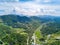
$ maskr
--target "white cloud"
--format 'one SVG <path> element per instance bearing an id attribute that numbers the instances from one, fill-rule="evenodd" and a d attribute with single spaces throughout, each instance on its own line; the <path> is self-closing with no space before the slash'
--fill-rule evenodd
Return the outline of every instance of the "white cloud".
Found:
<path id="1" fill-rule="evenodd" d="M 32 3 L 25 3 L 21 4 L 21 5 L 16 7 L 17 12 L 21 13 L 22 14 L 31 16 L 36 15 L 34 16 L 39 15 L 60 15 L 60 6 L 58 5 L 39 5 Z"/>
<path id="2" fill-rule="evenodd" d="M 5 3 L 5 5 L 3 4 L 0 5 L 0 9 L 5 10 L 5 12 L 1 13 L 0 14 L 6 14 L 14 12 L 13 11 L 13 9 L 15 9 L 17 14 L 21 14 L 31 16 L 36 15 L 34 16 L 39 15 L 56 15 L 54 16 L 59 15 L 60 15 L 60 5 L 46 5 L 38 4 L 31 2 L 27 2 L 25 3 Z"/>

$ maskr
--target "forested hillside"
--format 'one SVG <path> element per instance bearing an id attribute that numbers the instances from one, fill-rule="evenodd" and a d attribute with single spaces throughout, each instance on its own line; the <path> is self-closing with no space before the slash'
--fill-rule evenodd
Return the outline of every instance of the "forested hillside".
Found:
<path id="1" fill-rule="evenodd" d="M 0 44 L 3 45 L 34 45 L 32 44 L 38 45 L 36 44 L 41 45 L 39 44 L 48 45 L 59 45 L 60 43 L 60 20 L 59 22 L 60 18 L 60 17 L 48 16 L 33 16 L 29 17 L 25 16 L 13 15 L 14 14 L 10 14 L 6 15 L 0 16 Z M 34 37 L 34 38 L 33 39 L 33 37 Z"/>

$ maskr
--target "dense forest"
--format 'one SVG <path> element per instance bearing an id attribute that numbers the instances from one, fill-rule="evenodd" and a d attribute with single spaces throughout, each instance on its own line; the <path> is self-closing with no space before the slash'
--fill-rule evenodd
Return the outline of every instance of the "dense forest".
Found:
<path id="1" fill-rule="evenodd" d="M 45 15 L 47 16 L 32 16 L 28 17 L 26 16 L 22 16 L 10 14 L 6 15 L 4 15 L 0 16 L 0 44 L 3 45 L 60 45 L 60 17 L 49 16 Z"/>

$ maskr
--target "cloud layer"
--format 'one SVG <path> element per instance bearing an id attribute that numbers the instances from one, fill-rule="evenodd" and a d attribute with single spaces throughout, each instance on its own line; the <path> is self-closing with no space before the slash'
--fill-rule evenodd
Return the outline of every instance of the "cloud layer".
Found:
<path id="1" fill-rule="evenodd" d="M 26 0 L 0 0 L 0 15 L 13 13 L 17 14 L 21 14 L 29 16 L 33 16 L 36 15 L 34 16 L 41 15 L 52 15 L 57 16 L 58 15 L 59 17 L 60 13 L 60 6 L 59 2 L 60 2 L 59 0 L 55 1 L 57 0 L 28 0 L 30 1 Z M 15 10 L 15 12 L 12 11 Z M 52 2 L 53 2 L 53 3 L 52 4 Z"/>

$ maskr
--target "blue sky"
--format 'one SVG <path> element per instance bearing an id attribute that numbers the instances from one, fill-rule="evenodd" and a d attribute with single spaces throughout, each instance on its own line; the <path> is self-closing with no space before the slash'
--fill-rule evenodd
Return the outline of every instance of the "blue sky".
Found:
<path id="1" fill-rule="evenodd" d="M 18 0 L 21 2 L 26 2 L 30 1 L 35 2 L 42 4 L 60 4 L 60 0 Z"/>
<path id="2" fill-rule="evenodd" d="M 31 16 L 36 15 L 34 16 L 41 15 L 49 15 L 60 16 L 60 0 L 0 0 L 0 15 L 1 15 L 7 14 L 14 13 L 13 10 L 16 10 L 16 14 L 21 14 Z"/>

